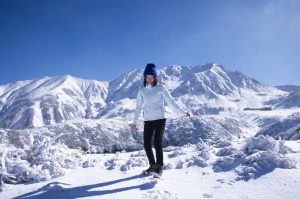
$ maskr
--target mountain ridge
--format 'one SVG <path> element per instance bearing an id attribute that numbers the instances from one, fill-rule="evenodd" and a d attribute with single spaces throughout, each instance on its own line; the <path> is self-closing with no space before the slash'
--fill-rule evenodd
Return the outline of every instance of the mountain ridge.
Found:
<path id="1" fill-rule="evenodd" d="M 110 81 L 101 81 L 81 78 L 69 75 L 57 76 L 52 77 L 46 76 L 31 80 L 19 81 L 0 86 L 0 128 L 22 129 L 39 126 L 55 124 L 64 121 L 77 118 L 98 118 L 102 117 L 107 118 L 119 116 L 128 118 L 132 116 L 135 106 L 135 100 L 138 89 L 142 86 L 143 76 L 143 68 L 137 68 L 129 71 Z M 171 94 L 179 104 L 196 114 L 218 114 L 223 111 L 239 110 L 243 107 L 261 107 L 267 101 L 274 98 L 282 97 L 286 92 L 264 84 L 237 71 L 228 70 L 225 66 L 215 63 L 208 63 L 203 65 L 187 66 L 174 65 L 168 66 L 164 66 L 157 68 L 158 74 L 157 78 L 160 83 L 166 85 Z M 173 109 L 167 108 L 168 115 L 173 115 Z"/>

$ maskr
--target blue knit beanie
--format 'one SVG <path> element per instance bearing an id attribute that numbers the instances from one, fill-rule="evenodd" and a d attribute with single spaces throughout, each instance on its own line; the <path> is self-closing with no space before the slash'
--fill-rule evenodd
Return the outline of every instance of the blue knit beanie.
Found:
<path id="1" fill-rule="evenodd" d="M 147 75 L 153 75 L 155 78 L 157 75 L 157 73 L 155 68 L 156 66 L 152 63 L 148 63 L 146 66 L 145 70 L 144 71 L 144 77 Z"/>

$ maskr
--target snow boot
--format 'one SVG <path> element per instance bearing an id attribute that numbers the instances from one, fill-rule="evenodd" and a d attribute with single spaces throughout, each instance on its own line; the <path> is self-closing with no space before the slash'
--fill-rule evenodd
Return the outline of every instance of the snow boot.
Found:
<path id="1" fill-rule="evenodd" d="M 143 173 L 142 171 L 143 175 L 147 175 L 151 174 L 151 173 L 156 171 L 156 164 L 151 164 L 150 162 L 150 165 L 148 169 L 144 170 L 143 169 Z"/>
<path id="2" fill-rule="evenodd" d="M 160 177 L 162 176 L 163 170 L 163 165 L 157 164 L 156 163 L 156 168 L 154 174 L 153 172 L 153 177 L 161 178 Z"/>

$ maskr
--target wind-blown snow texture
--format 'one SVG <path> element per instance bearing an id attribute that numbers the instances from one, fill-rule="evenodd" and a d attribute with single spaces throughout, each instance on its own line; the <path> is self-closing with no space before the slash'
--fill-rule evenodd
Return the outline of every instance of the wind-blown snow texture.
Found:
<path id="1" fill-rule="evenodd" d="M 33 80 L 22 81 L 0 86 L 0 152 L 1 162 L 0 179 L 1 187 L 5 189 L 5 184 L 15 184 L 45 181 L 64 175 L 68 169 L 81 167 L 87 169 L 100 165 L 104 168 L 111 171 L 117 170 L 125 172 L 148 166 L 147 159 L 143 151 L 143 139 L 142 135 L 143 127 L 142 118 L 138 121 L 139 132 L 132 132 L 129 126 L 132 120 L 137 92 L 143 81 L 143 69 L 134 69 L 109 82 L 82 79 L 68 75 L 60 77 L 45 77 Z M 233 172 L 236 180 L 246 181 L 259 178 L 264 175 L 273 172 L 275 168 L 292 169 L 297 169 L 297 162 L 288 154 L 297 153 L 285 145 L 285 140 L 300 140 L 299 111 L 299 92 L 285 87 L 272 87 L 261 83 L 236 71 L 227 70 L 223 65 L 209 63 L 201 66 L 172 66 L 158 68 L 158 81 L 166 86 L 177 102 L 191 112 L 193 117 L 188 118 L 184 116 L 176 117 L 172 109 L 167 106 L 167 120 L 163 143 L 166 159 L 165 170 L 184 169 L 195 167 L 206 169 L 210 168 L 214 173 Z M 86 159 L 87 153 L 116 153 L 114 157 L 106 159 L 100 163 L 93 159 Z M 120 152 L 129 155 L 126 159 L 117 157 Z M 204 194 L 203 198 L 210 198 L 211 194 Z M 165 196 L 172 198 L 173 194 Z"/>

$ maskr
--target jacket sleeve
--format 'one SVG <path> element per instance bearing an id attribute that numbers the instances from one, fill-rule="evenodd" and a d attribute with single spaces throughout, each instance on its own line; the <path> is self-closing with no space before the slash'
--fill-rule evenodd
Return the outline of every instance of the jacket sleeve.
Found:
<path id="1" fill-rule="evenodd" d="M 133 124 L 137 124 L 137 121 L 140 116 L 141 112 L 143 108 L 144 103 L 143 102 L 143 98 L 141 94 L 141 92 L 142 91 L 138 90 L 136 101 L 136 106 L 134 114 L 133 123 Z"/>
<path id="2" fill-rule="evenodd" d="M 167 103 L 168 104 L 172 106 L 179 115 L 182 115 L 186 113 L 186 112 L 181 106 L 177 104 L 173 97 L 172 97 L 170 93 L 164 85 L 162 85 L 162 94 L 164 99 Z"/>

